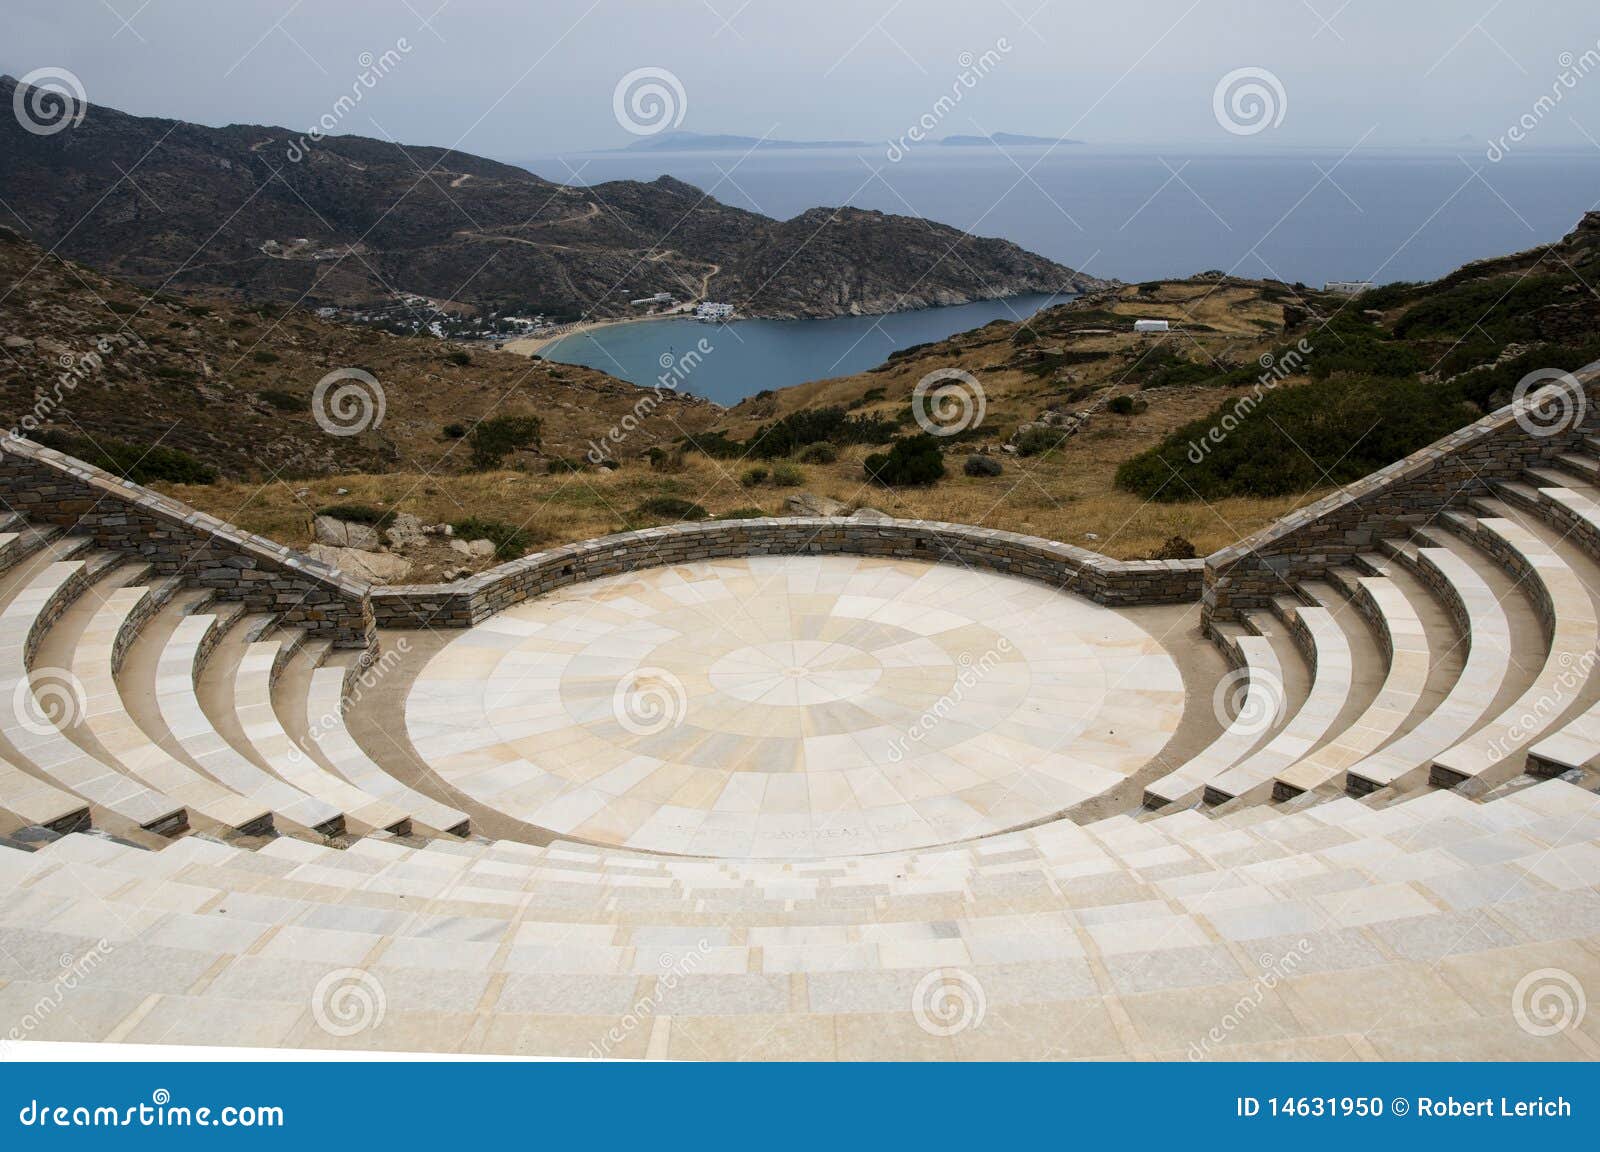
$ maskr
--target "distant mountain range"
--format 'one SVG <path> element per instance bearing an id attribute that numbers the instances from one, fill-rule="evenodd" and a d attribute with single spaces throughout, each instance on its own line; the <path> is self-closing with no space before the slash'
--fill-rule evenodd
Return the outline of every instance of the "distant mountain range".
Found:
<path id="1" fill-rule="evenodd" d="M 858 140 L 821 140 L 809 141 L 754 137 L 732 134 L 706 134 L 681 130 L 674 130 L 643 138 L 615 151 L 646 152 L 750 151 L 759 149 L 790 150 L 861 149 L 879 147 L 881 142 Z M 1020 147 L 1082 144 L 1075 140 L 1001 132 L 988 135 L 950 135 L 930 142 L 949 147 L 980 147 L 985 146 Z"/>
<path id="2" fill-rule="evenodd" d="M 1102 283 L 1000 239 L 980 238 L 930 221 L 850 208 L 815 208 L 785 222 L 725 205 L 680 180 L 616 181 L 585 187 L 554 183 L 511 165 L 453 151 L 346 135 L 319 138 L 281 127 L 242 125 L 213 128 L 90 105 L 79 123 L 50 135 L 34 134 L 14 116 L 0 116 L 0 190 L 31 241 L 140 285 L 324 305 L 359 306 L 409 293 L 484 309 L 565 317 L 630 315 L 629 299 L 660 293 L 733 302 L 743 315 L 779 318 L 883 313 L 1036 292 L 1085 291 Z M 0 76 L 0 106 L 12 107 L 17 81 Z"/>

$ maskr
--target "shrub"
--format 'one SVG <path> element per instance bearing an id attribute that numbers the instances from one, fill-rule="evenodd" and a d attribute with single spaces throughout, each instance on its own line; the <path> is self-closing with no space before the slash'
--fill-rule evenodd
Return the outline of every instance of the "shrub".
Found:
<path id="1" fill-rule="evenodd" d="M 753 487 L 758 486 L 766 481 L 769 475 L 768 469 L 761 466 L 754 466 L 747 469 L 741 474 L 740 483 L 745 487 Z"/>
<path id="2" fill-rule="evenodd" d="M 882 444 L 891 441 L 895 431 L 895 423 L 875 415 L 848 415 L 843 407 L 832 406 L 790 413 L 772 424 L 760 426 L 744 448 L 749 454 L 761 459 L 775 459 L 790 456 L 805 446 L 824 441 L 836 444 Z"/>
<path id="3" fill-rule="evenodd" d="M 1353 481 L 1414 452 L 1476 417 L 1477 411 L 1458 390 L 1410 379 L 1338 376 L 1267 393 L 1251 408 L 1248 397 L 1226 403 L 1211 414 L 1175 430 L 1163 443 L 1124 462 L 1116 472 L 1117 485 L 1149 499 L 1168 502 L 1241 496 L 1280 496 Z"/>
<path id="4" fill-rule="evenodd" d="M 261 349 L 257 349 L 252 355 L 253 360 L 258 363 L 265 364 L 270 364 L 278 362 L 280 358 L 277 354 L 269 350 Z"/>
<path id="5" fill-rule="evenodd" d="M 799 460 L 803 463 L 815 465 L 826 465 L 835 463 L 838 457 L 837 447 L 828 442 L 822 441 L 807 446 L 799 453 Z"/>
<path id="6" fill-rule="evenodd" d="M 1018 454 L 1025 457 L 1040 455 L 1056 448 L 1066 439 L 1061 430 L 1045 425 L 1041 425 L 1028 429 L 1015 441 Z"/>
<path id="7" fill-rule="evenodd" d="M 487 470 L 499 467 L 508 452 L 538 446 L 542 426 L 538 416 L 502 416 L 483 420 L 473 429 L 470 439 L 472 465 L 479 470 Z"/>
<path id="8" fill-rule="evenodd" d="M 458 422 L 453 422 L 445 425 L 442 429 L 442 433 L 445 438 L 458 440 L 463 438 L 468 434 L 468 430 L 465 425 Z"/>
<path id="9" fill-rule="evenodd" d="M 1039 339 L 1038 333 L 1031 327 L 1025 325 L 1017 329 L 1012 338 L 1013 345 L 1023 346 L 1034 343 Z"/>
<path id="10" fill-rule="evenodd" d="M 1197 554 L 1195 547 L 1187 538 L 1180 536 L 1172 536 L 1149 558 L 1156 560 L 1183 560 L 1196 558 Z"/>
<path id="11" fill-rule="evenodd" d="M 307 403 L 304 399 L 286 391 L 274 389 L 258 392 L 260 399 L 275 408 L 285 411 L 291 411 L 305 408 Z"/>
<path id="12" fill-rule="evenodd" d="M 549 459 L 546 465 L 546 471 L 550 474 L 575 473 L 582 470 L 583 464 L 565 457 L 556 456 Z"/>
<path id="13" fill-rule="evenodd" d="M 652 470 L 663 473 L 674 473 L 682 471 L 685 465 L 683 451 L 680 447 L 669 450 L 654 446 L 649 449 L 647 454 L 649 463 Z"/>
<path id="14" fill-rule="evenodd" d="M 726 433 L 721 431 L 711 431 L 692 436 L 687 436 L 678 442 L 687 450 L 697 451 L 713 459 L 735 459 L 744 455 L 744 446 L 739 442 L 728 438 Z"/>
<path id="15" fill-rule="evenodd" d="M 393 523 L 396 515 L 394 511 L 365 505 L 347 503 L 324 506 L 315 510 L 315 515 L 328 517 L 345 522 L 369 525 L 381 531 Z"/>
<path id="16" fill-rule="evenodd" d="M 1109 401 L 1107 407 L 1110 412 L 1120 415 L 1132 415 L 1135 411 L 1135 404 L 1133 398 L 1127 395 L 1119 395 Z"/>
<path id="17" fill-rule="evenodd" d="M 789 487 L 796 487 L 804 484 L 806 478 L 804 472 L 795 465 L 787 464 L 778 464 L 772 469 L 771 480 L 774 487 L 784 488 Z"/>
<path id="18" fill-rule="evenodd" d="M 724 513 L 717 518 L 727 520 L 741 520 L 765 517 L 766 513 L 759 507 L 742 507 Z"/>
<path id="19" fill-rule="evenodd" d="M 963 466 L 964 474 L 970 477 L 994 477 L 1003 474 L 1003 466 L 1000 461 L 992 457 L 978 454 L 967 456 Z"/>
<path id="20" fill-rule="evenodd" d="M 94 466 L 140 484 L 162 481 L 181 484 L 209 484 L 215 482 L 218 474 L 215 468 L 176 448 L 146 445 L 103 438 L 94 439 L 46 430 L 32 437 L 42 444 L 77 457 Z"/>
<path id="21" fill-rule="evenodd" d="M 635 510 L 638 515 L 654 518 L 697 521 L 706 519 L 709 514 L 705 508 L 698 504 L 681 498 L 669 496 L 656 496 L 641 502 Z"/>
<path id="22" fill-rule="evenodd" d="M 458 366 L 469 366 L 472 362 L 472 358 L 467 352 L 459 350 L 454 350 L 445 355 L 445 359 L 448 363 Z"/>
<path id="23" fill-rule="evenodd" d="M 495 544 L 496 559 L 507 560 L 519 558 L 527 552 L 535 541 L 527 530 L 502 521 L 473 517 L 451 522 L 456 537 L 466 540 L 488 539 Z"/>
<path id="24" fill-rule="evenodd" d="M 894 441 L 888 452 L 869 455 L 864 463 L 866 478 L 885 487 L 930 486 L 945 475 L 945 469 L 938 441 L 932 436 L 924 433 Z"/>

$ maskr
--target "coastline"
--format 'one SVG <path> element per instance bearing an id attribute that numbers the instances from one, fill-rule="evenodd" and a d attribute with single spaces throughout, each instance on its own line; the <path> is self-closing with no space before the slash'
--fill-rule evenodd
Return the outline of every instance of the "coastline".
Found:
<path id="1" fill-rule="evenodd" d="M 555 336 L 526 337 L 504 343 L 502 350 L 526 356 L 541 354 L 544 350 L 565 339 L 606 328 L 646 322 L 679 319 L 693 319 L 689 313 L 677 314 L 660 314 L 632 317 L 619 317 L 580 321 Z"/>

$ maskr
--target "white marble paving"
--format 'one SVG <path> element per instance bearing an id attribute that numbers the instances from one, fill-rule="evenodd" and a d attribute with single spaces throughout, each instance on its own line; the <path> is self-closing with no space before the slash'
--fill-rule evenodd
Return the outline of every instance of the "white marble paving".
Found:
<path id="1" fill-rule="evenodd" d="M 629 848 L 707 856 L 805 858 L 907 849 L 984 835 L 1054 814 L 1117 783 L 1159 753 L 1181 720 L 1185 693 L 1177 666 L 1155 638 L 1117 612 L 1028 581 L 945 566 L 851 557 L 757 557 L 659 569 L 591 582 L 509 610 L 453 640 L 423 668 L 406 702 L 408 732 L 419 753 L 444 780 L 486 806 L 565 835 Z"/>

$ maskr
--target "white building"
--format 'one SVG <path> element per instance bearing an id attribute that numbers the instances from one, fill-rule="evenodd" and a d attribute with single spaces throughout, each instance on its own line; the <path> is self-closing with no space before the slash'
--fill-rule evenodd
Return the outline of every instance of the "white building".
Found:
<path id="1" fill-rule="evenodd" d="M 1136 320 L 1134 328 L 1135 333 L 1164 333 L 1170 331 L 1170 322 L 1166 320 L 1147 320 Z"/>
<path id="2" fill-rule="evenodd" d="M 631 305 L 637 307 L 655 305 L 669 305 L 675 302 L 673 296 L 667 292 L 659 292 L 651 296 L 643 298 L 632 300 Z"/>
<path id="3" fill-rule="evenodd" d="M 1356 296 L 1373 288 L 1374 284 L 1370 281 L 1332 281 L 1326 283 L 1324 291 L 1351 296 Z"/>
<path id="4" fill-rule="evenodd" d="M 696 319 L 714 322 L 729 319 L 734 311 L 733 305 L 728 303 L 710 302 L 703 302 L 696 307 L 694 315 Z"/>

